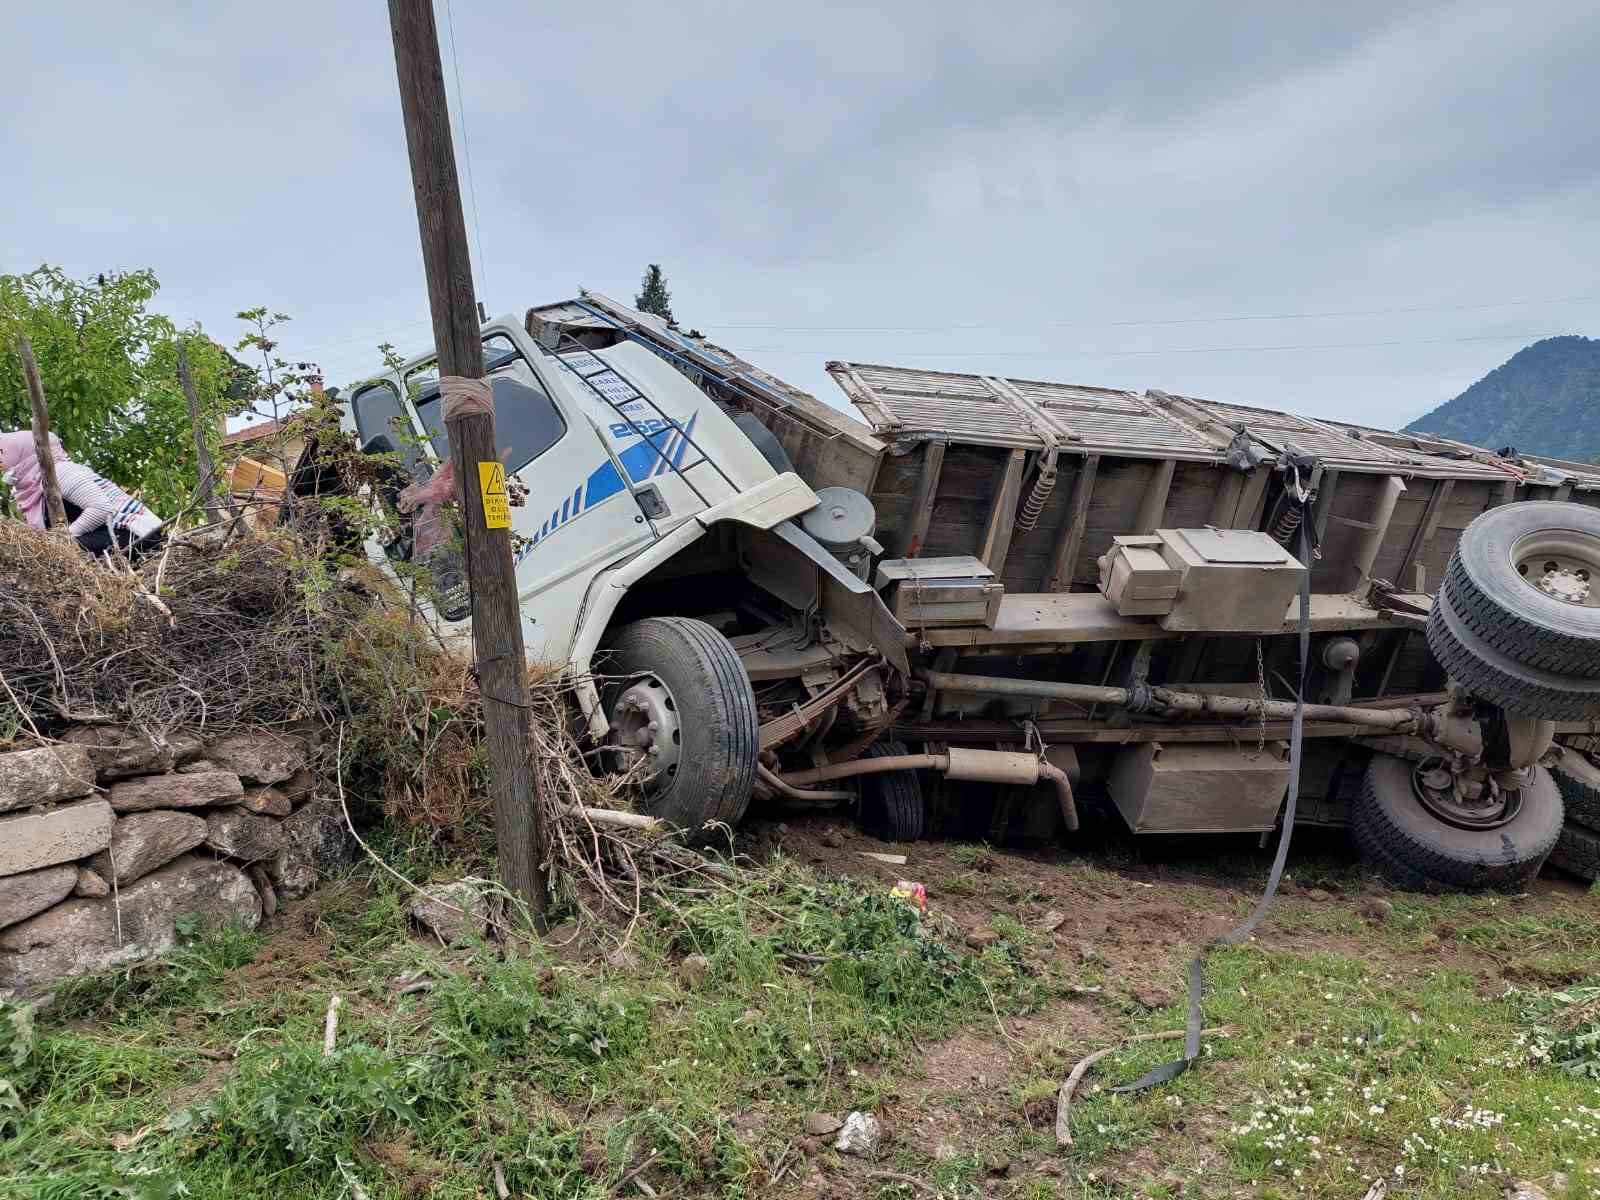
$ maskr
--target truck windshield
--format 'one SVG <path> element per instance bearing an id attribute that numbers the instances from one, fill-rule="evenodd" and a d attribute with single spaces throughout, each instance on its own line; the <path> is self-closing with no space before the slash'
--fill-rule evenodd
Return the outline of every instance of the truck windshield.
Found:
<path id="1" fill-rule="evenodd" d="M 542 389 L 532 371 L 508 340 L 497 336 L 484 341 L 485 366 L 490 379 L 494 400 L 496 437 L 508 470 L 514 473 L 545 452 L 565 435 L 566 425 L 554 403 Z M 413 375 L 410 382 L 421 385 L 415 400 L 417 413 L 436 454 L 442 461 L 450 456 L 450 444 L 442 417 L 436 366 Z"/>

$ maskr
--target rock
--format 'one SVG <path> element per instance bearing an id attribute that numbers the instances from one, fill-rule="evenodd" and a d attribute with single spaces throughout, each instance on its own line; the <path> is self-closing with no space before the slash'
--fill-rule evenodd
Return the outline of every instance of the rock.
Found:
<path id="1" fill-rule="evenodd" d="M 206 746 L 205 756 L 244 779 L 260 785 L 275 784 L 288 780 L 306 765 L 305 747 L 301 738 L 269 731 L 234 734 Z"/>
<path id="2" fill-rule="evenodd" d="M 76 897 L 99 898 L 110 894 L 110 887 L 106 880 L 97 872 L 90 868 L 79 866 L 77 870 L 77 878 L 73 893 Z"/>
<path id="3" fill-rule="evenodd" d="M 164 809 L 196 808 L 237 801 L 244 791 L 239 775 L 228 771 L 214 771 L 146 777 L 121 781 L 113 784 L 109 791 L 110 804 L 119 813 Z"/>
<path id="4" fill-rule="evenodd" d="M 118 899 L 69 899 L 17 925 L 0 930 L 0 987 L 32 988 L 66 978 L 136 962 L 167 951 L 177 944 L 176 922 L 181 915 L 196 914 L 208 928 L 233 922 L 250 929 L 260 923 L 260 900 L 247 878 L 233 865 L 187 855 L 120 891 Z"/>
<path id="5" fill-rule="evenodd" d="M 1391 902 L 1380 897 L 1367 897 L 1362 900 L 1359 907 L 1362 914 L 1374 923 L 1383 923 L 1392 914 L 1393 906 Z"/>
<path id="6" fill-rule="evenodd" d="M 239 806 L 249 812 L 279 818 L 288 816 L 293 811 L 293 805 L 289 798 L 278 789 L 270 786 L 247 788 L 240 799 Z"/>
<path id="7" fill-rule="evenodd" d="M 973 932 L 966 935 L 965 941 L 970 948 L 981 951 L 1001 940 L 1000 934 L 994 930 L 985 928 Z"/>
<path id="8" fill-rule="evenodd" d="M 421 890 L 423 894 L 413 904 L 410 910 L 411 918 L 445 944 L 451 946 L 470 946 L 485 936 L 489 918 L 488 900 L 479 882 L 467 878 L 450 883 L 432 885 Z"/>
<path id="9" fill-rule="evenodd" d="M 869 1158 L 875 1154 L 882 1137 L 882 1126 L 875 1116 L 858 1111 L 853 1111 L 846 1116 L 833 1147 L 840 1152 Z"/>
<path id="10" fill-rule="evenodd" d="M 1058 910 L 1049 910 L 1040 922 L 1040 929 L 1047 933 L 1055 932 L 1066 920 L 1066 915 Z"/>
<path id="11" fill-rule="evenodd" d="M 15 924 L 39 913 L 67 897 L 77 882 L 77 869 L 70 865 L 60 865 L 0 878 L 0 928 Z"/>
<path id="12" fill-rule="evenodd" d="M 247 868 L 247 874 L 256 889 L 261 901 L 264 920 L 270 918 L 276 914 L 278 906 L 275 890 L 264 868 L 256 863 Z"/>
<path id="13" fill-rule="evenodd" d="M 204 741 L 199 735 L 186 731 L 178 731 L 166 736 L 166 744 L 173 754 L 174 762 L 178 765 L 178 769 L 200 758 L 204 751 Z"/>
<path id="14" fill-rule="evenodd" d="M 265 865 L 280 900 L 300 898 L 309 892 L 320 878 L 328 877 L 347 867 L 354 859 L 355 845 L 346 826 L 340 804 L 330 799 L 313 799 L 279 823 L 285 839 L 285 848 Z"/>
<path id="15" fill-rule="evenodd" d="M 0 812 L 90 795 L 95 786 L 95 770 L 88 751 L 79 746 L 57 745 L 0 754 Z"/>
<path id="16" fill-rule="evenodd" d="M 217 771 L 221 769 L 217 764 L 210 760 L 202 757 L 194 759 L 186 763 L 179 765 L 176 769 L 179 774 L 191 774 Z"/>
<path id="17" fill-rule="evenodd" d="M 604 957 L 605 963 L 614 969 L 626 972 L 633 972 L 638 970 L 641 965 L 641 960 L 635 952 L 625 947 L 618 947 L 607 953 Z"/>
<path id="18" fill-rule="evenodd" d="M 1325 902 L 1332 899 L 1331 893 L 1324 888 L 1313 887 L 1305 891 L 1305 896 L 1312 901 L 1321 902 Z"/>
<path id="19" fill-rule="evenodd" d="M 134 776 L 165 773 L 175 766 L 175 755 L 169 747 L 158 743 L 146 735 L 122 726 L 108 725 L 78 727 L 63 734 L 63 740 L 86 750 L 102 784 Z"/>
<path id="20" fill-rule="evenodd" d="M 830 827 L 823 832 L 820 839 L 822 845 L 829 848 L 841 848 L 845 845 L 844 837 L 837 829 Z"/>
<path id="21" fill-rule="evenodd" d="M 1153 1010 L 1163 1008 L 1174 1002 L 1175 994 L 1171 989 L 1161 985 L 1147 984 L 1133 988 L 1132 997 L 1143 1007 Z"/>
<path id="22" fill-rule="evenodd" d="M 834 1133 L 842 1127 L 842 1123 L 837 1117 L 818 1111 L 812 1111 L 807 1114 L 804 1120 L 804 1128 L 807 1135 L 815 1137 L 823 1137 Z"/>
<path id="23" fill-rule="evenodd" d="M 207 837 L 207 820 L 192 814 L 169 810 L 155 810 L 122 816 L 115 823 L 109 848 L 93 856 L 89 865 L 105 881 L 122 887 L 160 867 L 201 844 Z"/>
<path id="24" fill-rule="evenodd" d="M 308 768 L 301 768 L 288 779 L 277 785 L 278 790 L 294 805 L 310 799 L 314 794 L 317 781 L 315 773 Z"/>
<path id="25" fill-rule="evenodd" d="M 699 954 L 690 954 L 684 958 L 679 968 L 680 974 L 685 984 L 692 988 L 699 987 L 709 975 L 710 969 L 710 962 L 706 956 Z"/>
<path id="26" fill-rule="evenodd" d="M 1530 1181 L 1519 1181 L 1504 1188 L 1506 1200 L 1549 1200 L 1549 1196 L 1543 1188 Z"/>
<path id="27" fill-rule="evenodd" d="M 62 805 L 41 812 L 0 817 L 0 876 L 6 876 L 87 857 L 110 845 L 115 816 L 107 801 L 96 799 Z"/>
<path id="28" fill-rule="evenodd" d="M 205 845 L 223 854 L 249 863 L 272 859 L 286 848 L 287 840 L 281 824 L 272 818 L 240 809 L 231 809 L 209 814 L 205 820 L 206 830 Z"/>

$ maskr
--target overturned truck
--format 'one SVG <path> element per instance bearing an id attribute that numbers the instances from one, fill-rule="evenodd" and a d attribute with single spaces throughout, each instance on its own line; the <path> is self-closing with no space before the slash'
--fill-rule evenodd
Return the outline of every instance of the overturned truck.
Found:
<path id="1" fill-rule="evenodd" d="M 1140 834 L 1266 833 L 1281 823 L 1292 758 L 1301 759 L 1298 823 L 1349 826 L 1364 856 L 1402 886 L 1518 888 L 1539 869 L 1563 830 L 1563 800 L 1550 768 L 1591 771 L 1600 696 L 1600 469 L 1193 398 L 839 362 L 827 367 L 865 424 L 694 335 L 594 293 L 484 324 L 484 353 L 511 490 L 514 554 L 529 654 L 570 668 L 595 762 L 636 773 L 646 807 L 691 834 L 740 820 L 752 799 L 801 806 L 855 805 L 864 821 L 895 840 L 918 839 L 935 822 L 994 837 L 1078 829 L 1080 801 L 1092 800 Z M 388 502 L 449 457 L 437 369 L 430 353 L 354 387 L 346 419 L 362 448 L 395 455 Z M 431 553 L 437 620 L 459 635 L 470 607 L 447 543 Z M 416 561 L 421 544 L 410 518 L 396 516 L 369 552 L 396 562 Z"/>

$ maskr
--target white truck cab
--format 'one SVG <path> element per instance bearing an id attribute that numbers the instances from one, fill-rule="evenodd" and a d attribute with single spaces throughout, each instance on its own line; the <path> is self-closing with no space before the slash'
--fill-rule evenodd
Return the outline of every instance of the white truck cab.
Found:
<path id="1" fill-rule="evenodd" d="M 511 510 L 517 586 L 522 605 L 525 643 L 530 659 L 589 667 L 580 644 L 582 620 L 600 576 L 666 543 L 679 548 L 719 521 L 735 521 L 766 529 L 817 506 L 817 496 L 795 473 L 775 470 L 734 422 L 683 375 L 640 346 L 627 342 L 602 350 L 572 349 L 555 352 L 539 347 L 514 318 L 506 315 L 483 326 L 484 364 L 494 392 L 497 436 L 508 476 L 527 493 Z M 434 356 L 425 354 L 354 388 L 344 421 L 364 450 L 396 450 L 412 478 L 425 478 L 449 457 Z M 442 604 L 439 613 L 448 632 L 464 636 L 470 631 L 465 613 L 458 605 Z M 386 547 L 374 542 L 370 549 L 382 558 Z"/>
<path id="2" fill-rule="evenodd" d="M 889 658 L 905 667 L 904 632 L 834 539 L 825 547 L 791 519 L 819 512 L 819 496 L 792 470 L 776 442 L 741 424 L 657 345 L 616 333 L 587 345 L 566 328 L 539 325 L 531 313 L 526 324 L 509 315 L 482 325 L 485 371 L 493 390 L 497 439 L 508 478 L 515 573 L 528 658 L 569 668 L 589 735 L 652 764 L 645 780 L 655 811 L 685 828 L 739 819 L 756 778 L 758 713 L 748 664 L 777 661 L 776 673 L 795 678 L 850 658 Z M 394 453 L 401 469 L 380 489 L 391 503 L 408 483 L 426 481 L 450 456 L 434 355 L 424 353 L 353 386 L 341 420 L 363 451 Z M 429 606 L 446 639 L 467 640 L 471 613 L 458 547 L 446 544 L 424 564 L 432 575 Z M 394 513 L 397 531 L 366 546 L 378 562 L 411 562 L 415 543 L 410 522 Z M 819 532 L 831 538 L 838 531 L 824 512 Z"/>

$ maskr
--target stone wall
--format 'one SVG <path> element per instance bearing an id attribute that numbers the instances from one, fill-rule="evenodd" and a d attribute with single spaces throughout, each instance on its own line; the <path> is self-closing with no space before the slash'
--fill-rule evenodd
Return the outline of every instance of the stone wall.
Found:
<path id="1" fill-rule="evenodd" d="M 175 946 L 179 919 L 191 913 L 210 926 L 230 922 L 253 928 L 275 912 L 280 901 L 304 896 L 323 875 L 349 863 L 350 844 L 339 804 L 320 795 L 303 739 L 279 732 L 240 733 L 212 741 L 180 734 L 159 742 L 111 725 L 69 729 L 57 743 L 0 753 L 0 990 L 28 991 L 59 980 L 148 958 Z"/>

